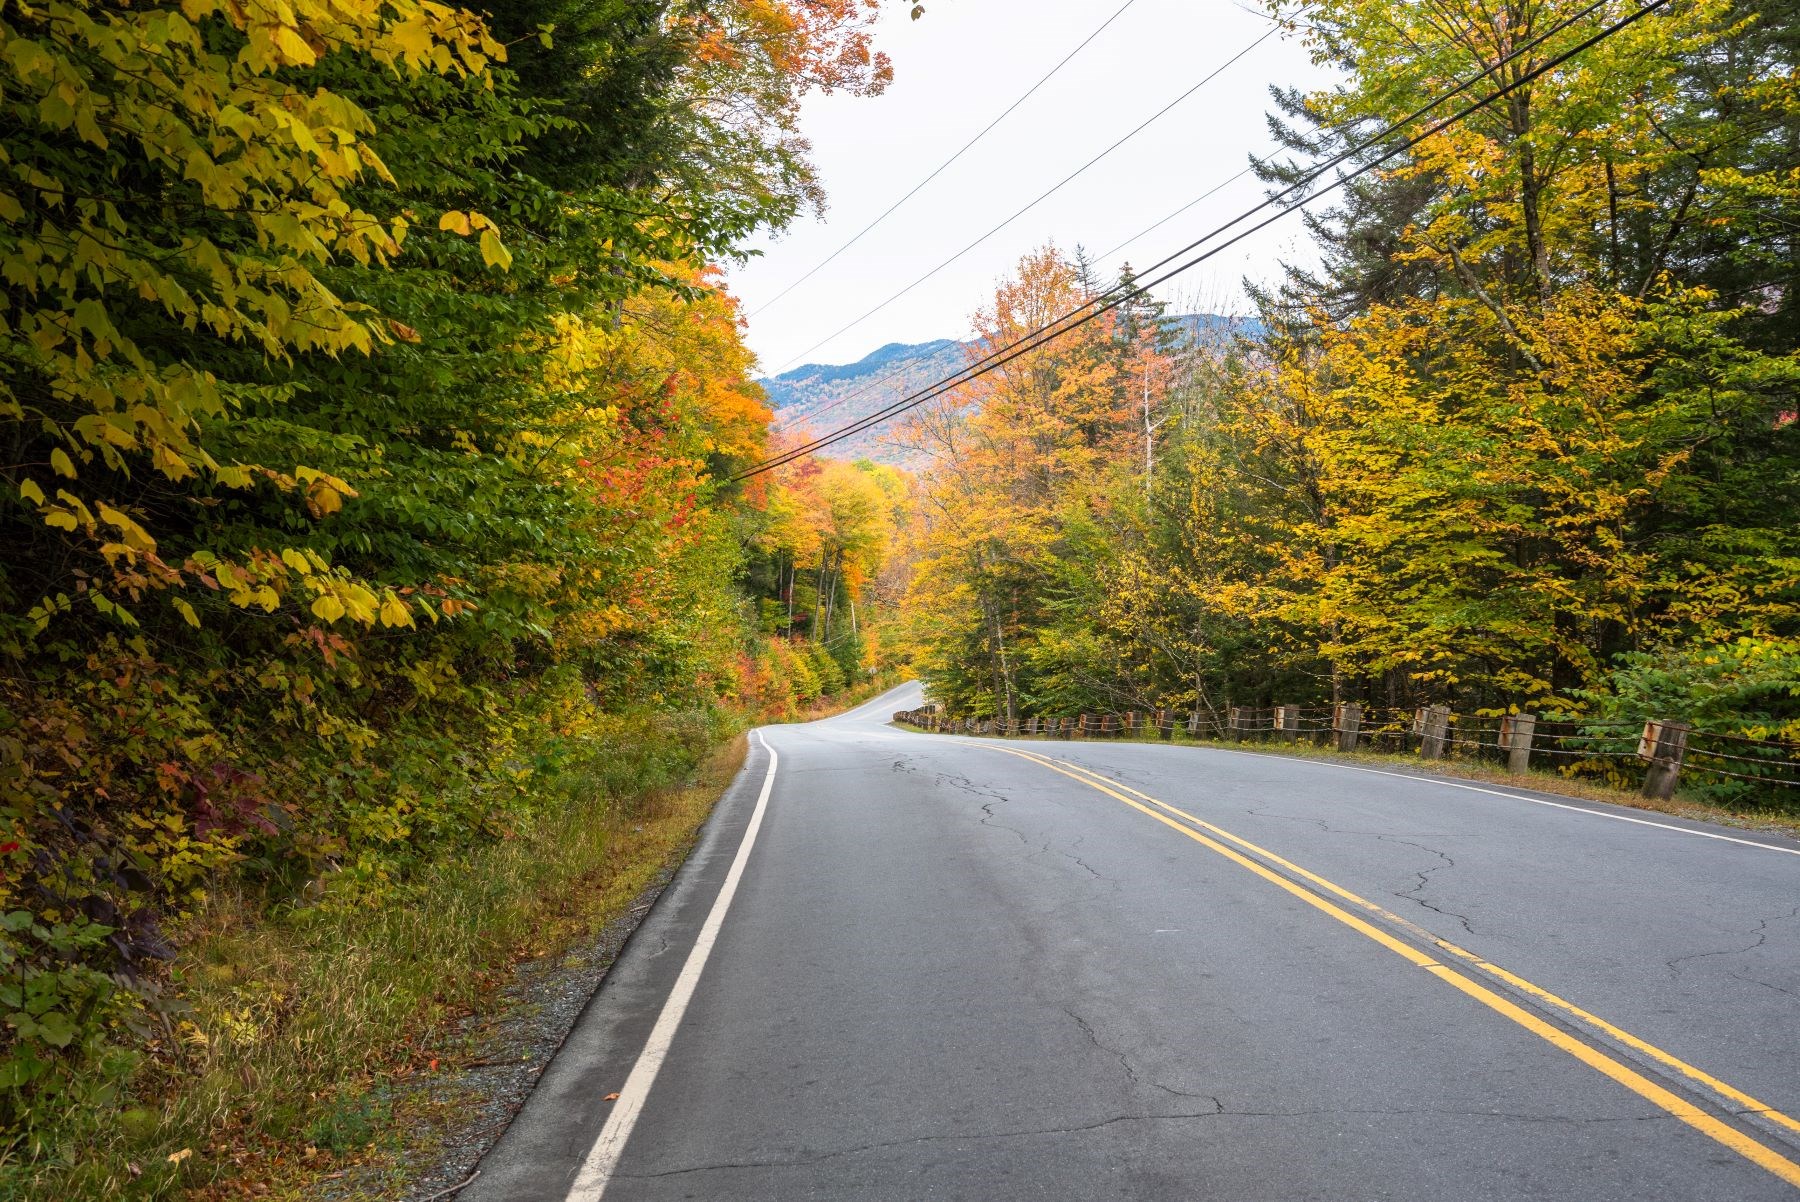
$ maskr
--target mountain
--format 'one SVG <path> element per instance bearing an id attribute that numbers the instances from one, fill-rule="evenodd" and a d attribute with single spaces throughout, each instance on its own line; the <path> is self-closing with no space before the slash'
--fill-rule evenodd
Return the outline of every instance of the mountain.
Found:
<path id="1" fill-rule="evenodd" d="M 851 364 L 807 364 L 760 382 L 775 413 L 776 428 L 818 436 L 849 424 L 964 368 L 971 345 L 948 338 L 915 344 L 889 343 Z M 1254 338 L 1263 331 L 1256 319 L 1201 313 L 1170 318 L 1177 328 L 1198 342 L 1221 344 L 1240 334 Z M 912 457 L 885 442 L 886 424 L 870 428 L 833 445 L 826 453 L 836 458 L 868 458 L 907 465 Z"/>
<path id="2" fill-rule="evenodd" d="M 947 338 L 917 344 L 889 343 L 850 365 L 808 364 L 760 382 L 775 413 L 776 428 L 818 435 L 844 426 L 962 369 L 968 361 L 966 344 Z M 833 445 L 827 453 L 836 458 L 871 458 L 883 462 L 906 463 L 909 456 L 883 442 L 887 427 L 880 424 Z"/>

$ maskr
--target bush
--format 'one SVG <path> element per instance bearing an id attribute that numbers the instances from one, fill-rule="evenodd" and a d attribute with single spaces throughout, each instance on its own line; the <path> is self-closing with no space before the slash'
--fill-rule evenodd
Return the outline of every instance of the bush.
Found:
<path id="1" fill-rule="evenodd" d="M 1707 644 L 1622 655 L 1600 688 L 1576 694 L 1585 704 L 1583 718 L 1592 721 L 1585 733 L 1601 741 L 1604 749 L 1628 755 L 1636 750 L 1637 734 L 1628 728 L 1650 717 L 1686 722 L 1701 732 L 1800 743 L 1800 644 L 1792 640 L 1745 638 L 1726 644 Z M 1697 770 L 1684 773 L 1683 792 L 1718 804 L 1792 807 L 1800 804 L 1795 789 L 1755 781 L 1725 778 Z M 1734 764 L 1731 769 L 1756 774 L 1756 765 Z"/>

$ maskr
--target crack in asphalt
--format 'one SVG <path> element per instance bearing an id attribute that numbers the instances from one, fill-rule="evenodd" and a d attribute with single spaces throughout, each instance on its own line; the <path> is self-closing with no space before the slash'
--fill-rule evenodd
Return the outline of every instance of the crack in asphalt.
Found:
<path id="1" fill-rule="evenodd" d="M 704 1172 L 744 1169 L 805 1167 L 841 1157 L 923 1143 L 953 1141 L 984 1141 L 1086 1133 L 1123 1123 L 1197 1120 L 1223 1118 L 1295 1118 L 1325 1116 L 1455 1117 L 1579 1125 L 1678 1121 L 1665 1112 L 1612 1117 L 1596 1116 L 1539 1115 L 1497 1111 L 1435 1109 L 1321 1108 L 1281 1111 L 1228 1110 L 1221 1107 L 1205 1110 L 1119 1115 L 1089 1123 L 993 1132 L 926 1135 L 836 1149 L 792 1159 L 709 1163 L 647 1173 L 618 1173 L 618 1177 L 647 1180 Z"/>
<path id="2" fill-rule="evenodd" d="M 994 806 L 1009 799 L 1002 797 L 982 804 L 980 808 L 984 816 L 980 821 L 981 825 L 1015 834 L 1025 846 L 1030 846 L 1030 840 L 1024 833 L 1015 828 L 997 821 L 994 811 Z"/>
<path id="3" fill-rule="evenodd" d="M 1069 845 L 1070 851 L 1052 847 L 1052 837 L 1047 837 L 1031 858 L 1049 854 L 1055 854 L 1071 861 L 1089 874 L 1093 879 L 1106 883 L 1116 893 L 1122 888 L 1120 882 L 1101 873 L 1080 856 L 1075 854 L 1073 849 L 1078 848 L 1085 840 L 1085 836 L 1077 835 Z"/>
<path id="4" fill-rule="evenodd" d="M 1470 920 L 1465 915 L 1445 909 L 1422 896 L 1422 891 L 1430 885 L 1432 874 L 1455 866 L 1455 860 L 1447 853 L 1423 844 L 1390 835 L 1378 835 L 1378 840 L 1415 848 L 1439 857 L 1444 863 L 1415 872 L 1418 881 L 1409 889 L 1395 892 L 1394 896 L 1415 902 L 1424 908 L 1447 917 L 1455 918 L 1469 935 L 1476 935 Z"/>
<path id="5" fill-rule="evenodd" d="M 1466 915 L 1446 909 L 1425 898 L 1422 893 L 1431 883 L 1432 874 L 1456 866 L 1455 858 L 1438 849 L 1388 833 L 1332 827 L 1321 819 L 1293 815 L 1274 813 L 1262 808 L 1245 810 L 1247 814 L 1313 825 L 1323 832 L 1365 837 L 1415 848 L 1438 857 L 1443 863 L 1415 872 L 1416 882 L 1411 888 L 1401 891 L 1393 891 L 1393 896 L 1417 903 L 1422 907 L 1433 912 L 1456 920 L 1468 935 L 1476 935 L 1472 922 Z"/>
<path id="6" fill-rule="evenodd" d="M 1246 809 L 1246 814 L 1312 825 L 1327 833 L 1341 834 L 1357 836 L 1383 838 L 1389 837 L 1379 831 L 1332 827 L 1324 821 L 1320 819 L 1295 815 L 1275 813 L 1261 808 Z"/>
<path id="7" fill-rule="evenodd" d="M 1067 1006 L 1062 1006 L 1063 1012 L 1076 1023 L 1093 1046 L 1098 1050 L 1116 1059 L 1128 1080 L 1135 1086 L 1148 1086 L 1179 1097 L 1208 1100 L 1214 1104 L 1215 1112 L 1224 1112 L 1223 1103 L 1217 1096 L 1180 1090 L 1154 1081 L 1144 1081 L 1131 1063 L 1125 1053 L 1103 1042 L 1089 1022 Z"/>
<path id="8" fill-rule="evenodd" d="M 1152 783 L 1151 774 L 1128 767 L 1108 764 L 1097 769 L 1083 765 L 1078 761 L 1072 759 L 1068 761 L 1090 772 L 1101 772 L 1119 781 L 1134 785 L 1148 785 Z"/>
<path id="9" fill-rule="evenodd" d="M 1752 937 L 1752 942 L 1742 947 L 1732 947 L 1695 953 L 1676 957 L 1665 962 L 1672 975 L 1679 976 L 1681 972 L 1679 965 L 1689 961 L 1716 956 L 1744 954 L 1763 946 L 1767 939 L 1769 924 L 1776 921 L 1791 920 L 1800 917 L 1800 905 L 1787 912 L 1771 915 L 1759 919 L 1755 927 L 1740 934 Z M 1792 992 L 1776 986 L 1768 986 L 1783 992 Z M 1759 985 L 1767 982 L 1753 981 Z"/>
<path id="10" fill-rule="evenodd" d="M 1800 998 L 1800 992 L 1792 989 L 1737 972 L 1732 972 L 1728 974 L 1735 979 L 1760 986 L 1792 997 Z"/>
<path id="11" fill-rule="evenodd" d="M 937 772 L 934 777 L 937 785 L 951 787 L 976 797 L 990 798 L 979 806 L 983 816 L 979 821 L 981 825 L 1011 833 L 1029 848 L 1033 842 L 1024 832 L 998 821 L 995 812 L 995 806 L 1013 800 L 1000 792 L 976 784 L 966 776 L 951 773 Z"/>

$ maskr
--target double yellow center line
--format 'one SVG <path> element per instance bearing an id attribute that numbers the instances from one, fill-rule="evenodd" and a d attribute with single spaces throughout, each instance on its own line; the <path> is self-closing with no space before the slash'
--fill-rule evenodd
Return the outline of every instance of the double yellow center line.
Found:
<path id="1" fill-rule="evenodd" d="M 1456 964 L 1499 981 L 1559 1014 L 1573 1026 L 1612 1040 L 1683 1077 L 1719 1100 L 1718 1108 L 1727 1114 L 1752 1115 L 1792 1132 L 1800 1133 L 1800 1120 L 1762 1102 L 1570 1002 L 1356 894 L 1268 850 L 1135 789 L 1070 762 L 1019 749 L 990 745 L 991 749 L 1022 758 L 1088 786 L 1168 826 L 1377 943 L 1640 1096 L 1681 1121 L 1794 1186 L 1800 1187 L 1800 1165 L 1603 1051 L 1552 1024 L 1443 960 L 1379 927 L 1322 894 L 1328 894 L 1411 935 Z"/>

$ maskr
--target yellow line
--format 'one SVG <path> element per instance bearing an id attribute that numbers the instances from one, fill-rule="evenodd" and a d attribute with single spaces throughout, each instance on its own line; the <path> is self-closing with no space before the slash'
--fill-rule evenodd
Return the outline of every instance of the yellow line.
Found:
<path id="1" fill-rule="evenodd" d="M 1011 748 L 994 746 L 990 749 L 1022 758 L 1091 787 L 1189 837 L 1376 942 L 1567 1053 L 1791 1185 L 1800 1187 L 1800 1165 L 1702 1110 L 1623 1063 L 1544 1021 L 1505 997 L 1219 841 L 1167 815 L 1174 814 L 1284 868 L 1352 903 L 1418 931 L 1418 927 L 1341 887 L 1216 826 L 1080 766 Z M 1430 937 L 1435 945 L 1592 1024 L 1664 1064 L 1783 1125 L 1800 1130 L 1794 1120 L 1552 994 L 1444 940 Z M 1160 813 L 1124 794 L 1131 793 L 1169 813 Z"/>
<path id="2" fill-rule="evenodd" d="M 1434 935 L 1405 918 L 1304 869 L 1270 851 L 1162 801 L 1075 764 L 1032 753 L 1020 753 L 1052 767 L 1057 763 L 1093 779 L 1087 783 L 1104 782 L 1214 833 L 1310 881 L 1367 910 L 1400 925 L 1448 953 L 1558 1009 L 1640 1053 L 1676 1071 L 1748 1111 L 1755 1112 L 1778 1125 L 1800 1134 L 1800 1120 L 1768 1105 L 1554 993 L 1511 972 L 1450 941 Z"/>

